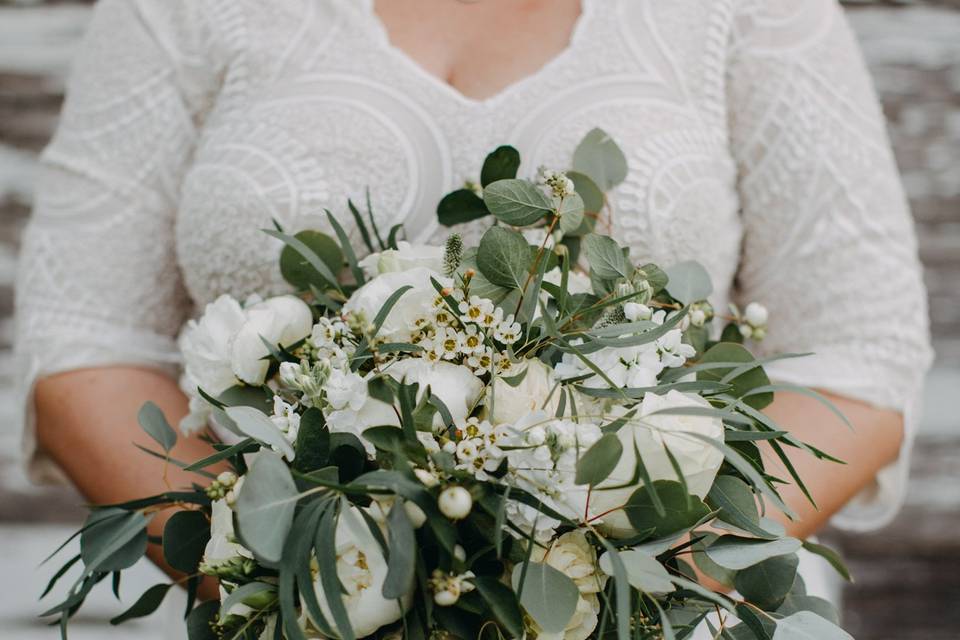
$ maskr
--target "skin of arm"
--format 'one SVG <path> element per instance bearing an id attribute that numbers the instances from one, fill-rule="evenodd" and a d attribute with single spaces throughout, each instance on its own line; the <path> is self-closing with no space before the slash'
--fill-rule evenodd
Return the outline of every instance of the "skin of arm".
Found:
<path id="1" fill-rule="evenodd" d="M 173 379 L 159 371 L 145 368 L 118 366 L 77 370 L 50 376 L 37 381 L 35 396 L 38 444 L 64 471 L 81 493 L 93 504 L 108 504 L 156 494 L 174 488 L 189 486 L 191 482 L 207 484 L 209 480 L 141 452 L 133 447 L 133 442 L 157 451 L 157 444 L 138 426 L 137 415 L 144 402 L 152 401 L 162 410 L 171 425 L 176 425 L 188 411 L 188 401 Z M 190 463 L 214 452 L 210 445 L 195 436 L 189 437 L 178 434 L 178 441 L 170 456 Z M 149 544 L 147 556 L 175 580 L 184 576 L 166 565 L 159 545 Z M 161 536 L 164 524 L 176 510 L 171 508 L 158 513 L 148 525 L 149 536 Z M 215 579 L 205 579 L 198 594 L 201 599 L 219 598 Z M 211 467 L 208 471 L 218 473 L 221 469 Z"/>

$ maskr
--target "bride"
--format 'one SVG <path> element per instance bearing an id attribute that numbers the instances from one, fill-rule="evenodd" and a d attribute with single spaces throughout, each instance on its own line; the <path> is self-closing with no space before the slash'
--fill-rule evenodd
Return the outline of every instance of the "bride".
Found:
<path id="1" fill-rule="evenodd" d="M 258 231 L 275 219 L 288 229 L 327 228 L 323 208 L 341 212 L 371 184 L 381 229 L 402 221 L 410 241 L 442 241 L 449 229 L 437 227 L 435 209 L 443 194 L 477 177 L 484 154 L 501 143 L 517 146 L 531 174 L 539 164 L 566 169 L 577 141 L 594 126 L 609 132 L 628 153 L 630 176 L 611 196 L 613 216 L 605 222 L 638 261 L 674 262 L 695 257 L 709 269 L 716 285 L 713 305 L 757 299 L 769 308 L 769 333 L 763 352 L 815 352 L 813 357 L 780 361 L 767 367 L 774 378 L 824 390 L 857 427 L 852 430 L 807 396 L 779 394 L 767 411 L 798 436 L 848 462 L 844 467 L 797 455 L 796 462 L 820 509 L 815 509 L 792 484 L 782 491 L 800 517 L 786 524 L 791 536 L 808 537 L 826 524 L 866 531 L 889 521 L 902 499 L 922 377 L 930 361 L 925 300 L 911 222 L 876 99 L 854 39 L 835 0 L 303 0 L 101 0 L 77 58 L 59 131 L 45 153 L 35 213 L 26 233 L 17 291 L 17 346 L 23 381 L 25 451 L 36 480 L 70 479 L 93 502 L 108 503 L 165 490 L 161 461 L 115 453 L 144 438 L 135 421 L 138 408 L 150 399 L 174 422 L 187 413 L 187 402 L 176 381 L 178 331 L 189 315 L 222 293 L 271 295 L 284 289 L 275 260 L 282 244 Z M 188 461 L 206 455 L 208 444 L 184 438 L 171 455 Z M 173 486 L 194 479 L 171 471 L 167 478 Z M 810 568 L 805 574 L 811 592 L 820 579 Z M 771 455 L 770 473 L 788 478 Z M 483 226 L 456 229 L 472 239 Z M 165 519 L 157 517 L 150 527 L 159 536 Z"/>

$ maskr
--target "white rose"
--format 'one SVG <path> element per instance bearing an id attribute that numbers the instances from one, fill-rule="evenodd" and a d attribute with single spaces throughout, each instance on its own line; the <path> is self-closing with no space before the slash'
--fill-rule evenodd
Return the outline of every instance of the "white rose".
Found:
<path id="1" fill-rule="evenodd" d="M 239 379 L 251 385 L 262 385 L 269 366 L 268 362 L 263 359 L 270 353 L 262 339 L 273 345 L 288 346 L 310 335 L 313 324 L 312 314 L 308 305 L 295 296 L 288 295 L 271 298 L 253 305 L 246 310 L 246 321 L 237 333 L 232 345 L 231 354 L 231 364 L 234 372 Z"/>
<path id="2" fill-rule="evenodd" d="M 370 636 L 381 627 L 392 623 L 400 619 L 410 604 L 410 597 L 404 598 L 403 607 L 394 599 L 385 599 L 382 595 L 383 584 L 387 574 L 387 563 L 380 546 L 373 537 L 357 507 L 353 506 L 340 513 L 335 533 L 335 541 L 337 561 L 337 575 L 345 590 L 343 600 L 354 634 L 359 638 Z M 318 602 L 328 622 L 335 627 L 319 576 L 314 583 Z"/>
<path id="3" fill-rule="evenodd" d="M 546 633 L 541 630 L 537 632 L 537 640 L 586 640 L 596 627 L 599 620 L 600 603 L 597 595 L 605 586 L 607 576 L 599 571 L 596 554 L 581 531 L 575 530 L 562 535 L 550 545 L 549 552 L 540 546 L 534 547 L 531 559 L 537 562 L 544 562 L 568 576 L 577 586 L 580 594 L 575 613 L 562 633 Z"/>
<path id="4" fill-rule="evenodd" d="M 372 323 L 391 295 L 404 286 L 412 286 L 395 303 L 381 327 L 378 335 L 388 342 L 408 342 L 416 330 L 415 321 L 428 313 L 431 304 L 437 293 L 431 282 L 432 277 L 443 283 L 448 282 L 439 273 L 423 267 L 416 267 L 406 271 L 385 273 L 370 280 L 356 291 L 344 305 L 342 311 L 346 313 L 362 314 L 367 322 Z"/>
<path id="5" fill-rule="evenodd" d="M 698 438 L 686 434 L 694 433 L 718 441 L 722 440 L 724 431 L 722 421 L 717 417 L 700 415 L 666 414 L 651 415 L 660 410 L 687 407 L 711 407 L 702 397 L 670 390 L 664 395 L 648 393 L 644 396 L 638 417 L 643 419 L 640 425 L 635 419 L 621 427 L 617 434 L 623 446 L 623 452 L 617 465 L 609 477 L 592 492 L 590 498 L 590 512 L 595 517 L 602 514 L 603 527 L 611 536 L 624 537 L 635 533 L 625 512 L 621 508 L 642 482 L 628 487 L 606 490 L 602 489 L 628 483 L 634 477 L 636 468 L 635 445 L 640 454 L 652 480 L 676 480 L 677 476 L 665 450 L 666 446 L 673 454 L 691 493 L 702 498 L 707 494 L 723 461 L 723 454 L 718 448 Z"/>
<path id="6" fill-rule="evenodd" d="M 202 316 L 187 323 L 179 338 L 179 346 L 183 355 L 184 369 L 180 384 L 185 393 L 190 397 L 190 412 L 181 423 L 181 428 L 188 433 L 205 426 L 210 412 L 209 404 L 197 395 L 197 387 L 215 396 L 225 391 L 239 382 L 231 366 L 231 351 L 234 338 L 247 319 L 239 303 L 229 295 L 223 295 L 207 305 Z"/>
<path id="7" fill-rule="evenodd" d="M 387 273 L 405 271 L 418 267 L 422 267 L 441 274 L 444 270 L 444 247 L 425 245 L 413 245 L 405 241 L 399 241 L 396 250 L 389 249 L 379 253 L 374 253 L 361 260 L 359 264 L 369 278 Z"/>

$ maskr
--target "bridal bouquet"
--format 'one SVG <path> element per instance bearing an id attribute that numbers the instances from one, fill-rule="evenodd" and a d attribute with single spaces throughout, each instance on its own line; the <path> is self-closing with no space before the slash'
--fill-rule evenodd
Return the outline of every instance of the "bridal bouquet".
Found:
<path id="1" fill-rule="evenodd" d="M 190 638 L 445 638 L 628 639 L 687 637 L 701 621 L 726 638 L 846 638 L 827 602 L 805 594 L 796 553 L 803 546 L 845 571 L 834 552 L 788 536 L 767 510 L 789 513 L 776 488 L 787 480 L 767 472 L 761 450 L 779 458 L 795 484 L 804 488 L 784 450 L 791 447 L 825 459 L 830 456 L 793 438 L 762 412 L 777 390 L 810 391 L 772 384 L 743 342 L 764 337 L 767 312 L 757 303 L 720 318 L 706 301 L 712 290 L 706 271 L 694 261 L 662 266 L 633 263 L 626 248 L 596 230 L 606 191 L 623 178 L 627 166 L 616 144 L 596 129 L 578 147 L 571 172 L 541 169 L 535 180 L 516 179 L 520 155 L 504 146 L 487 156 L 480 182 L 446 196 L 437 211 L 446 225 L 492 215 L 493 221 L 475 247 L 451 233 L 444 246 L 415 246 L 400 240 L 399 226 L 385 237 L 351 203 L 350 211 L 370 255 L 359 261 L 338 218 L 327 213 L 333 233 L 265 231 L 285 243 L 280 269 L 297 293 L 264 299 L 217 298 L 183 333 L 184 383 L 192 411 L 180 426 L 189 432 L 213 422 L 226 435 L 207 459 L 183 462 L 169 456 L 178 436 L 155 405 L 143 406 L 139 422 L 160 448 L 143 450 L 197 474 L 198 483 L 139 500 L 95 508 L 79 534 L 81 548 L 50 584 L 79 561 L 83 570 L 63 602 L 45 613 L 59 618 L 62 629 L 96 584 L 136 563 L 150 545 L 159 545 L 190 594 L 185 623 Z M 173 584 L 157 584 L 112 622 L 117 623 L 154 612 Z M 219 579 L 221 600 L 195 605 L 196 586 L 205 575 Z M 177 506 L 160 539 L 147 536 L 147 523 L 158 511 Z M 704 576 L 737 592 L 710 589 Z"/>

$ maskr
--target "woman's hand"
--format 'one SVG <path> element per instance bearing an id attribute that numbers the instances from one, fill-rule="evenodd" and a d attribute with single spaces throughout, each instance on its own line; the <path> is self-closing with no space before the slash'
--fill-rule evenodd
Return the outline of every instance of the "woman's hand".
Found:
<path id="1" fill-rule="evenodd" d="M 65 472 L 86 498 L 95 504 L 119 502 L 150 495 L 204 481 L 203 477 L 186 471 L 141 452 L 134 447 L 134 443 L 156 449 L 156 445 L 140 428 L 136 419 L 144 402 L 152 401 L 162 410 L 171 424 L 176 425 L 188 410 L 188 401 L 172 379 L 159 371 L 143 368 L 118 366 L 78 370 L 55 375 L 38 381 L 35 395 L 38 444 Z M 169 455 L 174 458 L 189 462 L 213 453 L 209 444 L 196 437 L 181 437 Z M 150 544 L 147 553 L 149 558 L 175 579 L 183 579 L 182 575 L 165 564 L 160 545 Z M 148 535 L 161 536 L 166 521 L 177 509 L 171 508 L 158 513 L 149 524 Z M 216 580 L 207 579 L 200 587 L 201 599 L 218 599 Z"/>

